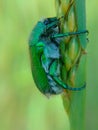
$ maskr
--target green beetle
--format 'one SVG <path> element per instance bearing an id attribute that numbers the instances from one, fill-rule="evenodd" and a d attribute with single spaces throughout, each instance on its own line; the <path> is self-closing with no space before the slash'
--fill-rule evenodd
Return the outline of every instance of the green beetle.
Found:
<path id="1" fill-rule="evenodd" d="M 63 34 L 60 34 L 59 29 L 60 22 L 60 18 L 53 17 L 51 18 L 47 18 L 41 21 L 39 21 L 32 31 L 30 37 L 29 42 L 29 46 L 31 62 L 31 66 L 33 77 L 37 87 L 43 94 L 48 95 L 58 94 L 63 92 L 63 89 L 66 89 L 75 91 L 82 90 L 84 87 L 85 89 L 85 83 L 82 87 L 78 88 L 74 88 L 69 86 L 62 81 L 60 77 L 60 58 L 61 60 L 59 47 L 61 39 L 64 37 L 72 35 L 77 35 L 86 33 L 88 31 L 72 32 L 67 33 Z"/>

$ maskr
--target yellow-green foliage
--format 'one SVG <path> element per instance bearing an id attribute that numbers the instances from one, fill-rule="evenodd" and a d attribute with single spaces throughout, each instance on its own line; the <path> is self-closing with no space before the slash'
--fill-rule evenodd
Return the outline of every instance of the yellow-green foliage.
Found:
<path id="1" fill-rule="evenodd" d="M 57 96 L 49 99 L 49 100 L 45 97 L 37 90 L 33 81 L 31 72 L 30 68 L 30 64 L 28 46 L 28 38 L 31 31 L 35 23 L 41 18 L 46 17 L 55 16 L 55 1 L 51 0 L 0 0 L 0 130 L 68 130 L 69 126 L 67 117 L 65 120 L 65 114 L 60 96 Z M 98 117 L 97 101 L 98 97 L 97 95 L 98 87 L 97 89 L 98 81 L 98 68 L 97 70 L 98 62 L 97 58 L 98 52 L 98 45 L 97 40 L 98 40 L 97 36 L 98 32 L 98 23 L 97 8 L 98 0 L 92 1 L 87 0 L 87 27 L 90 31 L 89 38 L 90 39 L 88 52 L 88 66 L 87 70 L 88 76 L 87 84 L 88 82 L 87 95 L 87 129 L 91 130 L 95 129 L 97 130 L 98 128 L 96 117 Z"/>

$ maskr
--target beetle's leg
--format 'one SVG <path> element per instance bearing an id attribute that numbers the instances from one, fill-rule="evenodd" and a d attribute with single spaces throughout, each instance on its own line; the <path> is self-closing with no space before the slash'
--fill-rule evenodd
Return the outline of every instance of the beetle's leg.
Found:
<path id="1" fill-rule="evenodd" d="M 45 44 L 42 42 L 38 42 L 36 45 L 38 53 L 42 53 L 44 49 Z"/>
<path id="2" fill-rule="evenodd" d="M 59 78 L 59 73 L 60 75 L 59 70 L 58 64 L 59 66 L 58 62 L 60 61 L 56 60 L 54 61 L 53 61 L 49 69 L 49 73 L 53 80 L 63 88 L 66 89 L 74 91 L 79 91 L 85 88 L 86 86 L 86 84 L 83 85 L 83 86 L 79 88 L 71 87 L 66 84 Z"/>
<path id="3" fill-rule="evenodd" d="M 59 60 L 53 60 L 50 65 L 49 68 L 49 74 L 53 76 L 58 76 L 59 74 L 59 69 L 58 64 L 59 66 L 58 61 Z"/>
<path id="4" fill-rule="evenodd" d="M 39 42 L 35 45 L 39 48 L 41 48 L 45 46 L 45 44 L 41 41 Z"/>
<path id="5" fill-rule="evenodd" d="M 86 83 L 81 87 L 77 88 L 69 86 L 66 84 L 61 80 L 57 77 L 56 76 L 52 76 L 52 78 L 53 78 L 55 82 L 57 82 L 62 88 L 74 91 L 79 91 L 85 88 L 86 87 Z"/>
<path id="6" fill-rule="evenodd" d="M 62 37 L 75 36 L 87 33 L 88 35 L 88 30 L 84 30 L 82 31 L 72 32 L 68 32 L 60 34 L 55 34 L 50 37 L 52 38 L 57 38 Z"/>

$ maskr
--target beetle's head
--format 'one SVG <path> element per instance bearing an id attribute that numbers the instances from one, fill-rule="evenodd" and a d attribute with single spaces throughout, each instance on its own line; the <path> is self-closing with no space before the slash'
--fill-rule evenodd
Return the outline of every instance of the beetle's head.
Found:
<path id="1" fill-rule="evenodd" d="M 58 21 L 57 17 L 54 17 L 50 18 L 45 18 L 43 21 L 43 23 L 47 26 L 53 24 L 51 23 L 56 23 Z"/>
<path id="2" fill-rule="evenodd" d="M 56 18 L 58 17 L 54 17 L 50 18 L 47 18 L 43 20 L 44 26 L 45 24 L 46 30 L 45 29 L 46 33 L 56 33 L 54 32 L 58 33 L 59 29 L 60 22 L 61 18 L 62 18 L 64 17 Z"/>

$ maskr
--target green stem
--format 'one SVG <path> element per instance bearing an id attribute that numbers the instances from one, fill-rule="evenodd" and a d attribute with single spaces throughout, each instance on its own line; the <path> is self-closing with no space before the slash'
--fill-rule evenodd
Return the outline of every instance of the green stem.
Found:
<path id="1" fill-rule="evenodd" d="M 71 126 L 71 130 L 83 130 L 86 128 L 84 127 L 85 121 L 85 90 L 78 92 L 76 92 L 72 93 L 71 96 L 71 104 L 69 112 L 69 117 Z M 85 0 L 75 0 L 76 17 L 77 21 L 77 26 L 78 30 L 82 30 L 81 29 L 85 30 L 86 26 L 85 13 Z M 83 77 L 85 77 L 86 73 L 85 75 L 86 61 L 86 55 L 85 55 L 83 56 L 82 57 L 80 61 L 78 71 L 80 72 L 77 72 L 78 76 L 80 75 L 80 79 L 81 80 L 78 80 L 77 79 L 77 84 L 80 85 L 81 81 L 79 81 L 82 80 L 82 81 L 85 80 L 83 81 L 87 80 L 85 78 L 83 80 Z M 81 43 L 83 48 L 85 49 L 86 47 L 86 37 L 84 34 L 84 36 L 79 38 L 80 42 Z M 81 74 L 82 72 L 82 76 Z"/>
<path id="2" fill-rule="evenodd" d="M 76 37 L 68 38 L 64 39 L 62 43 L 61 44 L 61 53 L 64 64 L 62 67 L 61 72 L 61 76 L 65 83 L 66 83 L 71 86 L 75 87 L 79 87 L 83 85 L 86 81 L 86 55 L 85 51 L 86 47 L 86 34 L 84 34 L 84 35 Z M 85 7 L 85 0 L 56 0 L 57 14 L 58 17 L 61 17 L 62 15 L 66 18 L 61 22 L 61 33 L 71 32 L 83 30 L 86 30 L 86 26 Z M 70 123 L 70 130 L 83 130 L 85 129 L 84 125 L 85 121 L 85 95 L 86 89 L 79 91 L 65 91 L 63 95 L 63 101 L 65 110 L 67 111 Z"/>
<path id="3" fill-rule="evenodd" d="M 85 128 L 84 129 L 85 117 L 85 88 L 84 90 L 77 92 L 72 92 L 70 98 L 70 103 L 69 114 L 68 112 L 69 116 L 71 130 L 84 130 Z M 85 75 L 85 67 L 86 57 L 84 56 L 82 56 L 81 61 L 80 61 L 78 70 L 77 75 L 78 77 L 79 75 L 80 79 L 77 77 L 76 85 L 77 84 L 79 86 L 81 82 L 81 79 L 83 82 Z"/>

